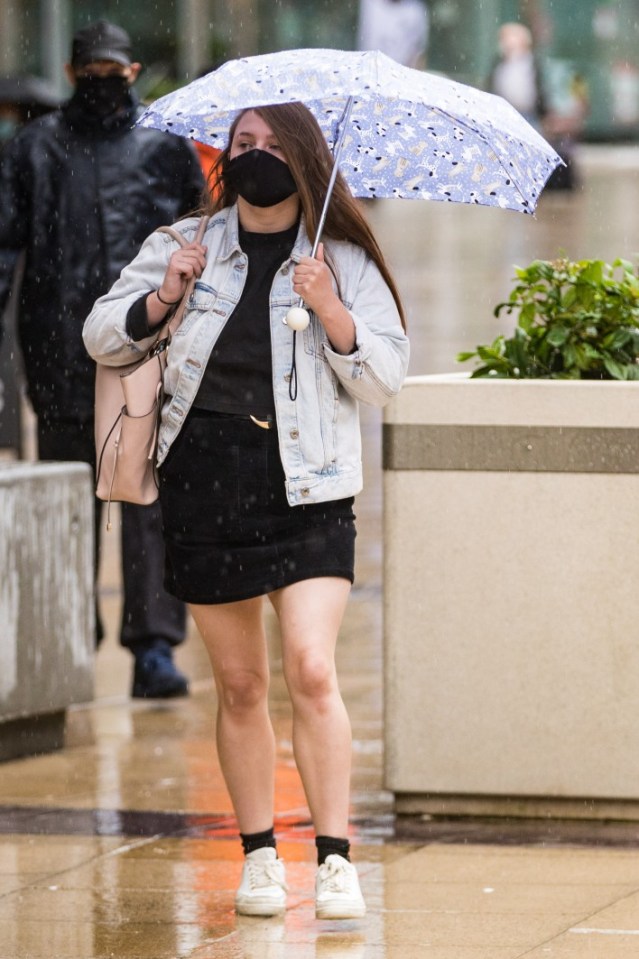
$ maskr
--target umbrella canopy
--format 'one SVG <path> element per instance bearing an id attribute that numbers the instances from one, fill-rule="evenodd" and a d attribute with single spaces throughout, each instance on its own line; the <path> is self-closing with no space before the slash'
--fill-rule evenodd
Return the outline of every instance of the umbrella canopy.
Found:
<path id="1" fill-rule="evenodd" d="M 234 60 L 151 104 L 137 123 L 221 147 L 226 145 L 228 130 L 238 110 L 299 100 L 312 111 L 335 153 L 335 160 L 355 197 L 425 199 L 486 205 L 533 214 L 543 185 L 562 160 L 537 131 L 504 99 L 443 77 L 404 67 L 377 51 L 356 52 L 307 48 Z"/>

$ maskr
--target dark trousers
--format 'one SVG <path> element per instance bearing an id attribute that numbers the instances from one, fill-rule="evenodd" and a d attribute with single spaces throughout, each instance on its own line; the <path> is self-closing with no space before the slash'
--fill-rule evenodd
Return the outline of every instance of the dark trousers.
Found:
<path id="1" fill-rule="evenodd" d="M 157 502 L 148 507 L 121 503 L 122 528 L 121 533 L 122 569 L 124 600 L 120 636 L 120 643 L 133 652 L 152 643 L 158 639 L 164 639 L 174 647 L 185 639 L 186 613 L 184 604 L 166 592 L 163 586 L 164 564 L 164 547 L 160 506 Z M 52 420 L 38 417 L 39 459 L 54 461 L 79 461 L 89 463 L 95 471 L 95 455 L 93 422 Z M 94 515 L 95 531 L 95 577 L 97 582 L 102 528 L 102 502 L 96 498 Z M 96 626 L 98 643 L 103 635 L 103 628 L 96 599 Z"/>

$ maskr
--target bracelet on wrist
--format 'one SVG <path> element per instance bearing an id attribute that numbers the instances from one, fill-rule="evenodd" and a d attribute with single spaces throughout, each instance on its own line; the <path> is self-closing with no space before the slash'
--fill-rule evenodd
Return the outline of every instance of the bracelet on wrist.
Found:
<path id="1" fill-rule="evenodd" d="M 158 299 L 161 304 L 167 306 L 174 306 L 181 302 L 182 297 L 175 301 L 165 301 L 161 296 L 158 289 L 155 292 Z"/>

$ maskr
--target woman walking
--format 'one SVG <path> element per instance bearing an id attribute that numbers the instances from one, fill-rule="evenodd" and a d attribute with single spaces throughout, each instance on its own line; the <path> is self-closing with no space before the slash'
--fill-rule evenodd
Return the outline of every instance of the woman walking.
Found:
<path id="1" fill-rule="evenodd" d="M 275 741 L 268 710 L 269 667 L 262 616 L 264 596 L 272 603 L 280 623 L 284 674 L 292 703 L 294 753 L 313 821 L 317 845 L 316 914 L 319 919 L 358 918 L 366 913 L 356 871 L 349 858 L 348 823 L 352 733 L 334 669 L 336 643 L 354 575 L 354 496 L 362 486 L 358 401 L 381 406 L 400 390 L 407 368 L 409 351 L 398 293 L 376 242 L 342 178 L 338 175 L 316 259 L 310 256 L 333 160 L 318 125 L 306 107 L 296 103 L 245 110 L 234 121 L 227 146 L 216 163 L 217 184 L 204 212 L 212 214 L 202 245 L 192 242 L 199 222 L 196 216 L 175 225 L 190 245 L 179 249 L 166 234 L 154 233 L 108 294 L 98 300 L 83 329 L 87 349 L 96 360 L 113 365 L 125 364 L 146 351 L 194 275 L 196 287 L 169 349 L 158 457 L 166 558 L 166 589 L 187 603 L 210 656 L 218 696 L 217 743 L 219 759 L 235 812 L 246 858 L 236 901 L 238 913 L 265 916 L 283 913 L 286 901 L 285 866 L 277 856 L 274 822 Z M 285 320 L 300 296 L 311 313 L 310 326 L 297 334 Z"/>

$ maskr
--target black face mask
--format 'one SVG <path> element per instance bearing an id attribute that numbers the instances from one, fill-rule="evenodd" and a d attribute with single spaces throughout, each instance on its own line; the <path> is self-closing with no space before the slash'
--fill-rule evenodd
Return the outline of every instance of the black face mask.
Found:
<path id="1" fill-rule="evenodd" d="M 99 77 L 88 75 L 76 79 L 76 97 L 86 111 L 103 119 L 116 113 L 130 102 L 130 87 L 126 77 L 116 75 L 114 76 Z"/>
<path id="2" fill-rule="evenodd" d="M 255 149 L 237 156 L 228 163 L 225 175 L 227 182 L 244 199 L 251 205 L 264 208 L 278 204 L 296 192 L 298 188 L 287 164 L 270 153 L 259 149 Z"/>

